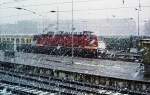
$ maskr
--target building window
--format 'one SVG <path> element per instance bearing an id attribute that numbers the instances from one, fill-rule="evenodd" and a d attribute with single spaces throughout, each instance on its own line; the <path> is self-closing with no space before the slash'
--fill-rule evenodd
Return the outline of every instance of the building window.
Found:
<path id="1" fill-rule="evenodd" d="M 29 43 L 31 43 L 31 37 L 29 40 Z"/>
<path id="2" fill-rule="evenodd" d="M 14 38 L 11 38 L 11 42 L 14 42 Z"/>
<path id="3" fill-rule="evenodd" d="M 16 40 L 16 43 L 19 43 L 20 42 L 18 37 Z"/>
<path id="4" fill-rule="evenodd" d="M 3 38 L 3 42 L 5 42 L 5 38 Z"/>
<path id="5" fill-rule="evenodd" d="M 24 44 L 25 43 L 25 39 L 23 37 L 21 40 L 21 44 Z"/>
<path id="6" fill-rule="evenodd" d="M 26 40 L 27 45 L 29 42 L 28 41 L 28 37 Z"/>
<path id="7" fill-rule="evenodd" d="M 7 42 L 10 42 L 10 38 L 7 38 Z"/>

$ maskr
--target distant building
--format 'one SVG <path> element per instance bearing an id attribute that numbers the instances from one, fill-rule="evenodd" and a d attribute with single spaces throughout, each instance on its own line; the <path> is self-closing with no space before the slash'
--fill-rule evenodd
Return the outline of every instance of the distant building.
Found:
<path id="1" fill-rule="evenodd" d="M 145 75 L 149 77 L 150 75 L 150 39 L 142 39 L 141 42 L 141 46 L 144 50 L 143 55 L 143 64 L 144 62 Z"/>
<path id="2" fill-rule="evenodd" d="M 31 44 L 33 40 L 33 35 L 0 35 L 0 50 L 12 50 L 16 51 L 16 47 L 19 45 Z"/>

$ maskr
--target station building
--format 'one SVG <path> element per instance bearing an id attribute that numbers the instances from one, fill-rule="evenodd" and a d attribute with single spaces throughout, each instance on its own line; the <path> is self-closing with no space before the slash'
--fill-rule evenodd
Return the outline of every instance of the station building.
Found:
<path id="1" fill-rule="evenodd" d="M 33 40 L 33 35 L 0 35 L 0 49 L 3 50 L 12 50 L 16 51 L 16 47 L 20 45 L 24 45 L 31 44 Z"/>

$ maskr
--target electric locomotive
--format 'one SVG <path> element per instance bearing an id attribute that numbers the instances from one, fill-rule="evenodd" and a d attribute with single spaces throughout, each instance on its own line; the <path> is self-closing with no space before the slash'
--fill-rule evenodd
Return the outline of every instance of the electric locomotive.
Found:
<path id="1" fill-rule="evenodd" d="M 24 51 L 28 51 L 38 53 L 50 54 L 55 55 L 71 55 L 73 52 L 74 56 L 91 57 L 98 57 L 101 53 L 102 55 L 102 49 L 100 49 L 99 43 L 98 36 L 96 35 L 92 32 L 91 31 L 75 32 L 73 34 L 69 32 L 60 31 L 56 33 L 52 32 L 49 32 L 46 34 L 35 35 L 33 39 L 33 43 L 34 42 L 31 46 L 32 47 L 28 47 L 28 50 L 24 49 Z"/>

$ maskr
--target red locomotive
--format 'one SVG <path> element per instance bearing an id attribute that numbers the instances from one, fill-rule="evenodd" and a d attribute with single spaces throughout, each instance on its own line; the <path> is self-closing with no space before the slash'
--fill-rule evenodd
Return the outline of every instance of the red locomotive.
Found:
<path id="1" fill-rule="evenodd" d="M 59 32 L 55 34 L 54 32 L 50 32 L 46 34 L 38 35 L 34 36 L 35 45 L 32 45 L 32 50 L 37 53 L 43 53 L 59 55 L 71 55 L 72 45 L 73 45 L 73 49 L 75 57 L 76 56 L 92 56 L 97 57 L 101 52 L 99 50 L 99 44 L 98 37 L 91 32 L 89 31 L 77 32 L 73 33 L 73 44 L 72 42 L 72 34 L 67 32 L 59 31 Z"/>

